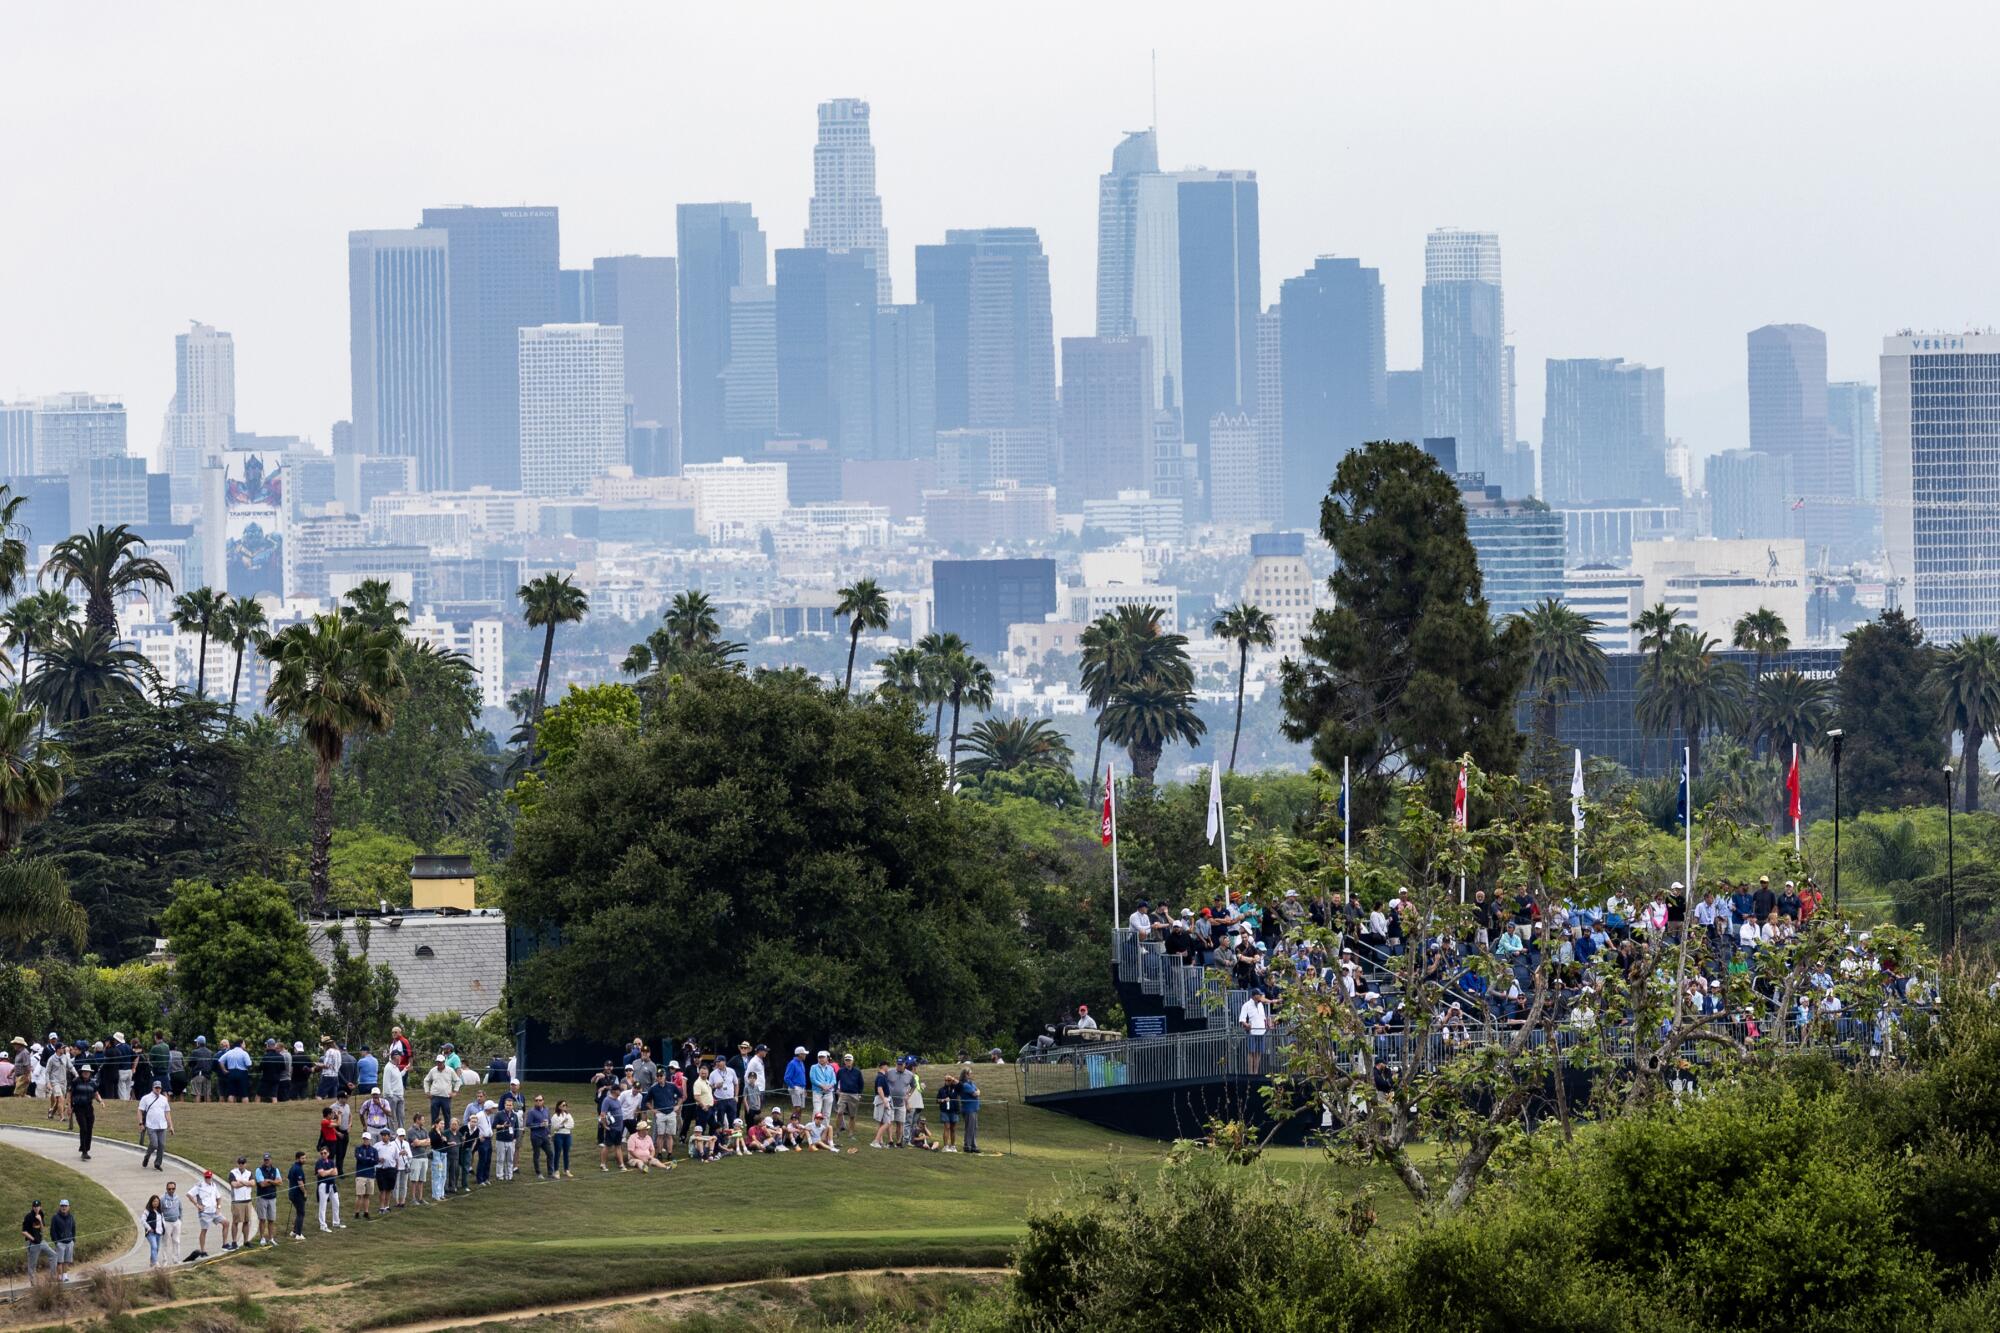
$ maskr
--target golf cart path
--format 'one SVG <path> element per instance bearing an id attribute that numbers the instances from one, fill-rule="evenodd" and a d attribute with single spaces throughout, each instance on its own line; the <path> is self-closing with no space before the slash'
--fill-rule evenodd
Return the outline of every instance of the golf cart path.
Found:
<path id="1" fill-rule="evenodd" d="M 142 1166 L 142 1146 L 99 1136 L 94 1141 L 91 1161 L 82 1161 L 77 1154 L 75 1134 L 71 1131 L 14 1124 L 0 1124 L 0 1141 L 32 1153 L 85 1176 L 114 1196 L 128 1212 L 134 1230 L 134 1244 L 121 1256 L 91 1266 L 124 1273 L 144 1272 L 149 1264 L 149 1252 L 143 1232 L 141 1216 L 147 1197 L 162 1190 L 169 1177 L 181 1183 L 183 1195 L 200 1178 L 202 1168 L 183 1157 L 167 1154 L 175 1165 L 162 1173 Z M 101 1219 L 80 1218 L 80 1230 L 102 1227 Z M 52 1216 L 55 1210 L 53 1202 L 44 1199 L 45 1211 Z M 130 1110 L 129 1103 L 108 1103 L 112 1107 Z"/>

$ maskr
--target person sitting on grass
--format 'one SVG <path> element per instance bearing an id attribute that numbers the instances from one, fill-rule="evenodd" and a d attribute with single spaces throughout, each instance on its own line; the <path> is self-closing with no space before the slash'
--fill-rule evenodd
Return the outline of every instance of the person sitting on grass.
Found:
<path id="1" fill-rule="evenodd" d="M 820 1110 L 815 1110 L 812 1120 L 804 1129 L 804 1150 L 814 1152 L 828 1151 L 838 1154 L 839 1150 L 825 1112 Z"/>
<path id="2" fill-rule="evenodd" d="M 717 1144 L 717 1136 L 707 1124 L 699 1123 L 688 1135 L 689 1160 L 694 1161 L 715 1161 L 722 1155 Z"/>
<path id="3" fill-rule="evenodd" d="M 925 1117 L 919 1112 L 912 1121 L 909 1133 L 910 1146 L 928 1151 L 936 1151 L 939 1145 L 930 1137 Z"/>
<path id="4" fill-rule="evenodd" d="M 750 1150 L 747 1145 L 744 1125 L 740 1119 L 730 1123 L 726 1131 L 726 1140 L 724 1144 L 725 1155 L 742 1156 L 749 1155 Z"/>
<path id="5" fill-rule="evenodd" d="M 797 1152 L 805 1147 L 807 1123 L 801 1110 L 794 1108 L 784 1127 L 783 1136 L 783 1148 Z"/>
<path id="6" fill-rule="evenodd" d="M 625 1151 L 630 1167 L 647 1174 L 658 1160 L 651 1127 L 641 1120 L 634 1127 L 625 1144 Z M 670 1168 L 671 1164 L 666 1162 L 665 1167 Z"/>

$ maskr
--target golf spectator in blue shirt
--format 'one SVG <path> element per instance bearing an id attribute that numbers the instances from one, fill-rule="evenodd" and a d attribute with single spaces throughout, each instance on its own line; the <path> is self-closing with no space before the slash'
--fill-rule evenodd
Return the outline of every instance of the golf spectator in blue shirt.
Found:
<path id="1" fill-rule="evenodd" d="M 790 1099 L 792 1107 L 796 1110 L 804 1110 L 807 1104 L 808 1084 L 805 1059 L 807 1052 L 805 1047 L 797 1046 L 783 1073 L 783 1082 Z"/>
<path id="2" fill-rule="evenodd" d="M 831 1062 L 828 1051 L 822 1050 L 817 1053 L 816 1061 L 809 1069 L 807 1075 L 812 1095 L 813 1109 L 824 1114 L 826 1128 L 831 1131 L 835 1117 L 835 1102 L 838 1083 L 838 1070 Z"/>
<path id="3" fill-rule="evenodd" d="M 360 1049 L 357 1061 L 357 1087 L 364 1089 L 372 1089 L 377 1086 L 379 1078 L 379 1061 L 364 1044 Z"/>

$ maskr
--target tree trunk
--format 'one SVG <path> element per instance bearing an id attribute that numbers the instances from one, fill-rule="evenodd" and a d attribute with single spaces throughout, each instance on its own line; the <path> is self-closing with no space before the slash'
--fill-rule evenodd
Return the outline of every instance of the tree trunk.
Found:
<path id="1" fill-rule="evenodd" d="M 1239 643 L 1239 676 L 1236 702 L 1234 734 L 1228 770 L 1232 775 L 1236 765 L 1244 703 L 1245 677 L 1247 670 L 1247 658 L 1248 644 L 1246 640 Z"/>
<path id="2" fill-rule="evenodd" d="M 109 637 L 116 637 L 116 623 L 115 614 L 109 594 L 92 592 L 86 604 L 86 628 L 95 631 L 102 631 Z"/>
<path id="3" fill-rule="evenodd" d="M 1980 755 L 1985 738 L 1983 731 L 1968 728 L 1965 735 L 1965 745 L 1963 761 L 1964 810 L 1969 813 L 1978 811 L 1981 807 L 1980 786 L 1981 780 Z"/>
<path id="4" fill-rule="evenodd" d="M 309 875 L 312 910 L 316 913 L 325 911 L 330 889 L 330 843 L 333 821 L 332 762 L 316 753 L 314 776 L 314 801 Z"/>
<path id="5" fill-rule="evenodd" d="M 1096 743 L 1094 751 L 1091 784 L 1093 790 L 1097 787 L 1101 765 L 1102 753 L 1105 741 L 1105 734 L 1100 720 L 1096 729 Z"/>
<path id="6" fill-rule="evenodd" d="M 235 662 L 230 703 L 230 714 L 233 719 L 237 714 L 243 658 L 243 647 L 237 647 L 235 654 Z"/>
<path id="7" fill-rule="evenodd" d="M 536 687 L 534 721 L 539 724 L 545 705 L 556 624 L 552 618 L 546 626 L 544 647 L 542 652 Z"/>
<path id="8" fill-rule="evenodd" d="M 1149 744 L 1142 743 L 1128 746 L 1128 756 L 1131 762 L 1133 775 L 1149 784 L 1153 783 L 1162 752 L 1160 748 Z"/>
<path id="9" fill-rule="evenodd" d="M 942 717 L 947 696 L 940 695 L 937 701 L 932 740 L 934 749 L 942 734 Z"/>
<path id="10" fill-rule="evenodd" d="M 848 655 L 843 690 L 843 696 L 851 696 L 852 678 L 856 654 L 858 647 L 858 637 L 860 630 L 860 624 L 857 619 L 851 627 L 850 636 L 850 650 Z"/>
<path id="11" fill-rule="evenodd" d="M 206 650 L 209 634 L 208 628 L 205 624 L 199 637 L 197 672 L 197 696 L 205 699 L 205 684 Z"/>
<path id="12" fill-rule="evenodd" d="M 959 741 L 960 731 L 961 693 L 955 690 L 951 695 L 953 725 L 950 739 L 948 769 L 948 788 L 955 782 L 956 764 L 956 757 Z"/>

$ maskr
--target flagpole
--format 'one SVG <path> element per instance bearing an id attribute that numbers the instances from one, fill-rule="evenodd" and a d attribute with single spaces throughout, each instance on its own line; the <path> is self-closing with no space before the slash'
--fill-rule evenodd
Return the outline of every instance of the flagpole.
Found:
<path id="1" fill-rule="evenodd" d="M 1218 816 L 1218 829 L 1220 840 L 1222 867 L 1223 876 L 1227 879 L 1229 872 L 1228 848 L 1226 820 L 1226 811 L 1219 811 Z"/>
<path id="2" fill-rule="evenodd" d="M 1343 898 L 1351 904 L 1351 814 L 1350 759 L 1343 755 L 1343 771 L 1341 795 L 1343 822 Z"/>
<path id="3" fill-rule="evenodd" d="M 1684 747 L 1684 782 L 1686 789 L 1684 809 L 1684 832 L 1685 842 L 1684 903 L 1692 903 L 1694 892 L 1692 869 L 1692 791 L 1691 746 Z"/>
<path id="4" fill-rule="evenodd" d="M 1574 752 L 1575 760 L 1572 811 L 1573 834 L 1572 841 L 1572 874 L 1573 884 L 1580 879 L 1580 842 L 1584 824 L 1582 805 L 1583 794 L 1581 750 L 1577 748 Z"/>
<path id="5" fill-rule="evenodd" d="M 1467 774 L 1465 765 L 1463 760 L 1458 778 L 1458 788 L 1455 801 L 1458 826 L 1462 831 L 1468 828 L 1468 815 L 1467 804 L 1469 797 L 1467 789 Z M 1466 875 L 1462 869 L 1460 880 L 1460 906 L 1466 903 Z"/>
<path id="6" fill-rule="evenodd" d="M 1112 761 L 1106 760 L 1106 799 L 1110 812 L 1114 907 L 1114 931 L 1123 920 L 1121 912 L 1115 786 Z"/>
<path id="7" fill-rule="evenodd" d="M 1794 827 L 1795 854 L 1802 850 L 1801 839 L 1801 827 L 1800 810 L 1793 808 L 1796 799 L 1788 792 L 1787 801 Z M 1796 740 L 1793 745 L 1792 772 L 1797 775 L 1799 762 L 1799 747 Z"/>

